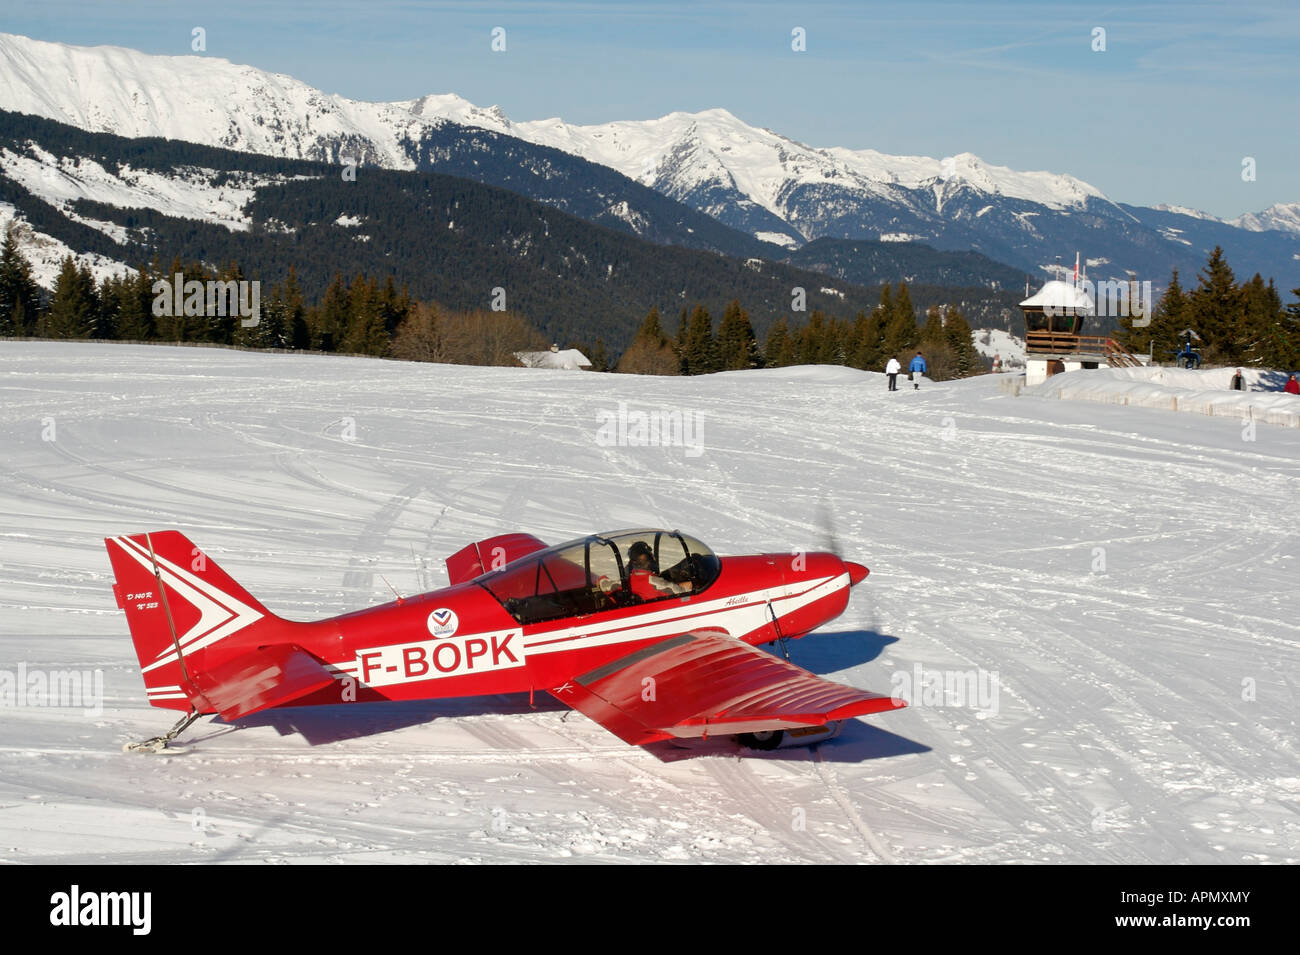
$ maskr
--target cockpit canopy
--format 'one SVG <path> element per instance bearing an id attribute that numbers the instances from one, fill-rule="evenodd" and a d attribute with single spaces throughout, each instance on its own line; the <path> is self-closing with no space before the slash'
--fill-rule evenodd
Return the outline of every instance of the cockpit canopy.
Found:
<path id="1" fill-rule="evenodd" d="M 715 581 L 721 569 L 720 559 L 699 540 L 676 531 L 658 530 L 631 530 L 589 536 L 527 555 L 498 570 L 481 575 L 474 582 L 488 590 L 521 625 L 572 616 L 579 616 L 701 592 Z M 651 587 L 639 586 L 642 596 L 632 590 L 633 547 L 640 553 L 648 550 Z"/>

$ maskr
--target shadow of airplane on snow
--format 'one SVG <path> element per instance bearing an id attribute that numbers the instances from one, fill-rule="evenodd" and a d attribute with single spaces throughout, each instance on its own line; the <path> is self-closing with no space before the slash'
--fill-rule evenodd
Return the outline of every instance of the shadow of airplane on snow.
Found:
<path id="1" fill-rule="evenodd" d="M 271 727 L 281 736 L 300 734 L 309 745 L 317 746 L 374 736 L 432 722 L 490 715 L 574 712 L 543 691 L 538 691 L 530 705 L 528 693 L 402 702 L 375 702 L 275 708 L 228 722 L 216 716 L 183 746 L 187 750 L 242 728 Z M 788 642 L 791 662 L 817 674 L 837 673 L 875 660 L 897 638 L 867 630 L 815 634 Z M 928 751 L 928 747 L 856 719 L 846 720 L 839 736 L 821 744 L 821 758 L 837 762 L 852 762 Z M 785 749 L 762 753 L 742 747 L 730 735 L 711 739 L 656 743 L 643 747 L 664 762 L 714 755 L 743 755 L 774 759 L 807 759 L 802 749 Z M 864 687 L 883 694 L 889 689 L 882 673 L 879 687 Z M 781 656 L 779 643 L 763 648 Z M 574 719 L 586 719 L 575 713 Z"/>

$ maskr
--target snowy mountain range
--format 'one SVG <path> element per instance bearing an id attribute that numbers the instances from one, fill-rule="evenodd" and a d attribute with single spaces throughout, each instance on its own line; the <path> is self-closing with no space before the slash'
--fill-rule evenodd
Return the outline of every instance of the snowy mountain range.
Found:
<path id="1" fill-rule="evenodd" d="M 499 107 L 481 108 L 452 93 L 393 103 L 369 103 L 324 93 L 290 77 L 203 56 L 157 56 L 115 47 L 77 47 L 0 33 L 0 109 L 37 115 L 82 128 L 130 137 L 160 137 L 282 157 L 444 172 L 502 186 L 602 224 L 614 224 L 656 241 L 771 259 L 818 238 L 921 241 L 945 250 L 973 250 L 1037 274 L 1057 258 L 1081 248 L 1093 263 L 1095 278 L 1119 277 L 1130 268 L 1161 283 L 1173 268 L 1195 271 L 1215 245 L 1223 245 L 1237 270 L 1277 276 L 1281 285 L 1300 277 L 1300 203 L 1281 205 L 1228 222 L 1178 206 L 1134 207 L 1113 202 L 1094 186 L 1066 174 L 1019 171 L 990 164 L 969 153 L 938 159 L 841 148 L 816 148 L 750 125 L 723 109 L 671 114 L 658 119 L 579 126 L 555 119 L 513 123 Z M 691 211 L 730 228 L 715 232 Z M 649 192 L 677 203 L 657 206 Z M 0 170 L 12 162 L 0 155 Z"/>
<path id="2" fill-rule="evenodd" d="M 0 33 L 0 107 L 45 117 L 87 129 L 132 137 L 155 136 L 272 155 L 328 161 L 352 155 L 361 163 L 400 169 L 416 169 L 413 146 L 428 128 L 448 122 L 491 130 L 570 153 L 614 169 L 678 199 L 725 184 L 779 219 L 790 216 L 790 188 L 848 180 L 864 191 L 887 196 L 892 186 L 915 188 L 955 179 L 986 193 L 1024 199 L 1055 208 L 1076 206 L 1087 197 L 1105 199 L 1099 190 L 1073 177 L 1043 172 L 1021 172 L 990 165 L 968 153 L 945 159 L 887 155 L 872 150 L 816 149 L 747 124 L 724 109 L 673 113 L 660 119 L 577 126 L 558 118 L 514 124 L 497 105 L 483 109 L 455 94 L 429 95 L 410 101 L 371 104 L 324 93 L 291 77 L 208 57 L 151 55 L 119 47 L 80 47 Z"/>
<path id="3" fill-rule="evenodd" d="M 458 309 L 483 308 L 498 285 L 509 292 L 509 307 L 527 316 L 553 341 L 602 341 L 621 351 L 652 306 L 669 316 L 700 303 L 716 314 L 737 298 L 753 311 L 756 330 L 763 333 L 791 304 L 792 289 L 804 289 L 807 309 L 847 316 L 876 305 L 879 284 L 907 278 L 916 308 L 955 304 L 972 320 L 1004 324 L 1014 305 L 1022 274 L 975 252 L 943 252 L 917 244 L 818 240 L 796 251 L 784 262 L 725 255 L 641 238 L 628 229 L 607 228 L 513 192 L 460 177 L 430 172 L 368 168 L 352 180 L 343 179 L 336 165 L 255 154 L 174 140 L 129 138 L 93 132 L 34 116 L 0 111 L 0 233 L 13 234 L 43 287 L 52 288 L 64 257 L 72 255 L 98 278 L 179 259 L 219 268 L 233 261 L 270 286 L 293 271 L 307 299 L 315 302 L 338 273 L 389 276 L 418 298 Z M 685 207 L 608 171 L 668 207 Z M 720 232 L 746 238 L 705 216 L 686 210 Z"/>

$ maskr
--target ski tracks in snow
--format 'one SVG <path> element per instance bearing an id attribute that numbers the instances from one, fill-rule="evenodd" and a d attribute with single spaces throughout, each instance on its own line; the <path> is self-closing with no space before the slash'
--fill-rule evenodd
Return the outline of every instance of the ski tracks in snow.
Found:
<path id="1" fill-rule="evenodd" d="M 24 712 L 0 731 L 0 853 L 13 861 L 550 861 L 884 862 L 971 861 L 1179 862 L 1300 861 L 1300 766 L 1293 739 L 1300 610 L 1294 596 L 1300 437 L 1262 424 L 1249 444 L 1236 422 L 1149 410 L 1005 397 L 979 379 L 887 394 L 881 376 L 824 367 L 661 379 L 90 344 L 7 343 L 0 355 L 10 386 L 0 417 L 4 441 L 0 575 L 7 585 L 0 668 L 38 660 L 105 668 L 114 695 L 97 723 Z M 413 552 L 420 583 L 440 584 L 440 560 L 471 540 L 520 529 L 554 542 L 586 532 L 652 524 L 674 525 L 728 554 L 824 545 L 827 535 L 873 571 L 832 631 L 870 630 L 879 658 L 857 659 L 850 643 L 817 645 L 825 676 L 881 693 L 915 666 L 998 675 L 1001 707 L 981 720 L 970 706 L 919 705 L 869 721 L 915 745 L 902 754 L 854 761 L 852 733 L 807 752 L 698 751 L 667 760 L 624 745 L 575 713 L 463 711 L 314 744 L 264 725 L 199 728 L 184 751 L 155 759 L 118 753 L 123 735 L 140 735 L 170 715 L 149 709 L 123 662 L 131 647 L 110 595 L 102 536 L 179 525 L 269 606 L 322 616 L 389 599 L 376 574 L 407 590 Z M 633 408 L 699 414 L 702 444 L 632 447 L 598 441 L 598 416 L 623 402 Z M 55 441 L 41 439 L 46 418 L 58 425 Z"/>

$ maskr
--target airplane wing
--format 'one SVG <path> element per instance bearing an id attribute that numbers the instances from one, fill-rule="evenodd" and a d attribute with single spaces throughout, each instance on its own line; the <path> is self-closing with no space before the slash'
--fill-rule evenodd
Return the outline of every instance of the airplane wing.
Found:
<path id="1" fill-rule="evenodd" d="M 196 671 L 194 678 L 197 688 L 223 719 L 234 719 L 268 708 L 285 704 L 334 683 L 334 675 L 312 656 L 297 646 L 286 644 L 279 644 L 253 650 L 212 669 Z"/>
<path id="2" fill-rule="evenodd" d="M 830 721 L 902 707 L 902 701 L 833 683 L 718 631 L 686 633 L 631 653 L 551 690 L 551 694 L 634 746 L 671 738 L 688 738 L 824 725 Z"/>

